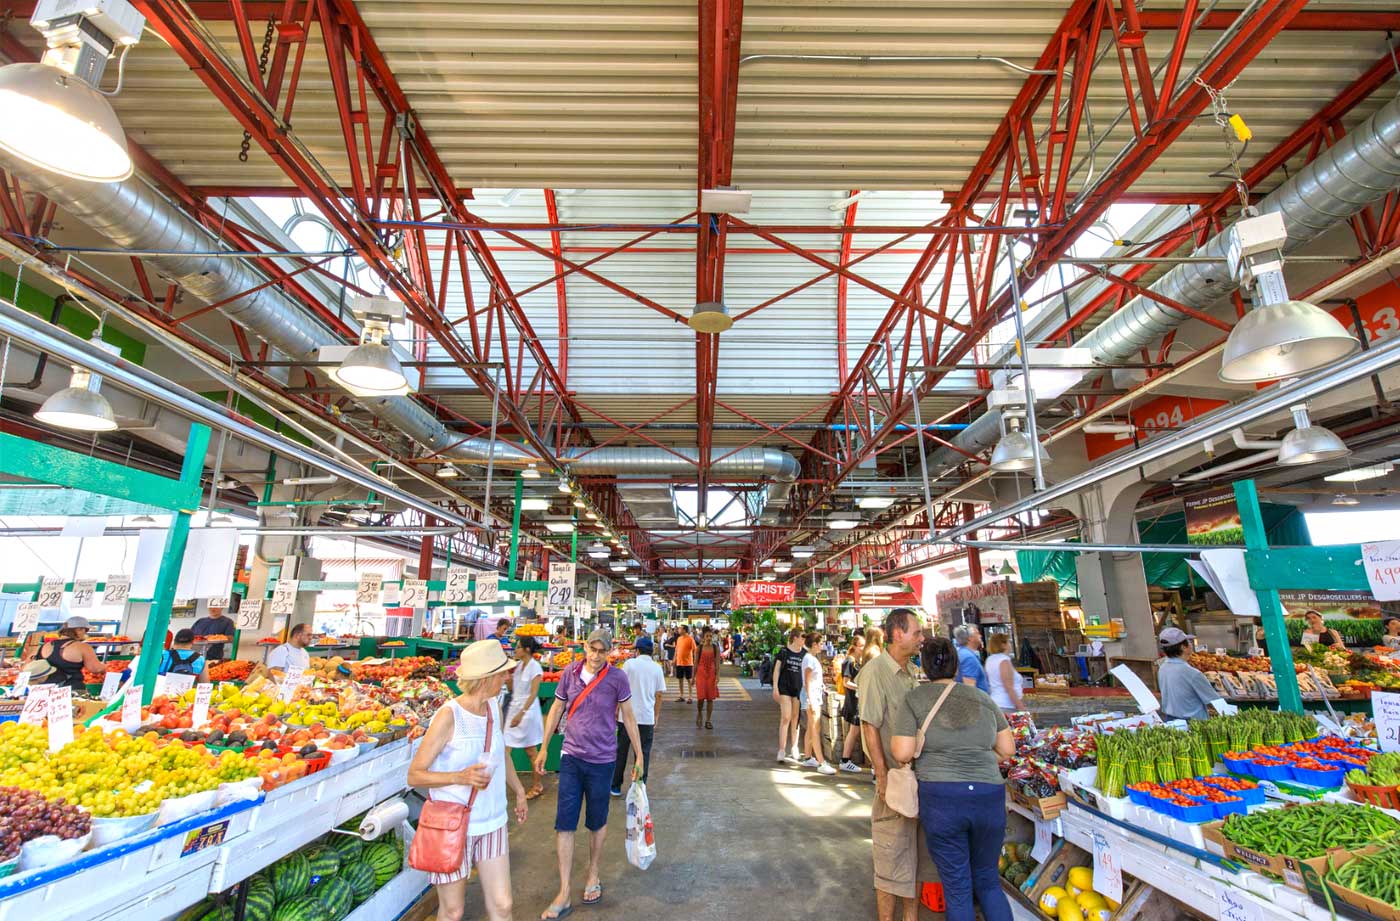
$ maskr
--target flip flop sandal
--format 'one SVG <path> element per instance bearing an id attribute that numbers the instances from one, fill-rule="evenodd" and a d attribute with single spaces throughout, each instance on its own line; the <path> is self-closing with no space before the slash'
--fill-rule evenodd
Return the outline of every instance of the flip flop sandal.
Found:
<path id="1" fill-rule="evenodd" d="M 704 728 L 708 730 L 712 730 L 713 726 L 711 722 L 707 721 L 704 726 Z"/>
<path id="2" fill-rule="evenodd" d="M 552 904 L 548 908 L 540 917 L 540 921 L 557 921 L 568 916 L 574 912 L 574 905 L 556 906 Z"/>
<path id="3" fill-rule="evenodd" d="M 536 786 L 526 792 L 526 797 L 527 801 L 533 800 L 543 795 L 545 791 L 542 786 Z"/>
<path id="4" fill-rule="evenodd" d="M 599 904 L 603 899 L 603 886 L 600 882 L 594 886 L 585 888 L 583 900 L 583 904 L 589 906 Z M 595 898 L 589 900 L 588 895 L 589 892 L 596 892 L 597 894 Z"/>

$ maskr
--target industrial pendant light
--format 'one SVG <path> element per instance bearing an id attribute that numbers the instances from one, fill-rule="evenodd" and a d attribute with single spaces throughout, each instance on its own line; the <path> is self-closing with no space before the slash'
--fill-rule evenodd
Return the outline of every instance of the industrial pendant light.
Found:
<path id="1" fill-rule="evenodd" d="M 1348 495 L 1344 493 L 1338 493 L 1330 504 L 1334 506 L 1354 506 L 1359 505 L 1359 500 L 1353 496 Z"/>
<path id="2" fill-rule="evenodd" d="M 1009 562 L 1009 560 L 1003 560 L 1001 567 L 998 570 L 998 574 L 1002 576 L 1011 576 L 1015 574 L 1013 568 Z"/>
<path id="3" fill-rule="evenodd" d="M 1007 419 L 1008 430 L 1002 437 L 993 450 L 989 465 L 992 470 L 999 472 L 1019 472 L 1033 469 L 1035 465 L 1035 451 L 1039 451 L 1042 465 L 1048 464 L 1050 460 L 1048 452 L 1026 433 L 1020 430 L 1020 418 L 1012 416 Z"/>
<path id="4" fill-rule="evenodd" d="M 1219 377 L 1222 381 L 1234 383 L 1262 382 L 1297 376 L 1345 357 L 1358 349 L 1361 344 L 1331 314 L 1306 301 L 1288 300 L 1251 310 L 1234 325 L 1225 344 Z"/>
<path id="5" fill-rule="evenodd" d="M 687 322 L 689 326 L 697 332 L 706 333 L 721 333 L 733 327 L 733 320 L 729 315 L 724 304 L 716 301 L 699 303 L 695 305 Z"/>
<path id="6" fill-rule="evenodd" d="M 357 390 L 384 393 L 400 391 L 408 385 L 400 363 L 384 340 L 388 332 L 387 324 L 366 323 L 361 336 L 360 344 L 349 352 L 331 375 L 340 382 Z"/>
<path id="7" fill-rule="evenodd" d="M 459 472 L 453 463 L 449 462 L 437 467 L 436 476 L 441 479 L 450 479 L 458 476 Z"/>
<path id="8" fill-rule="evenodd" d="M 847 581 L 856 582 L 861 582 L 865 580 L 865 576 L 861 570 L 858 561 L 853 560 L 852 568 L 847 577 Z"/>
<path id="9" fill-rule="evenodd" d="M 540 479 L 540 474 L 536 466 L 534 463 L 530 464 L 524 469 L 520 471 L 520 476 L 525 479 Z"/>
<path id="10" fill-rule="evenodd" d="M 74 366 L 68 387 L 57 392 L 46 399 L 34 416 L 38 421 L 61 428 L 80 431 L 102 432 L 115 430 L 117 425 L 111 405 L 99 391 L 101 378 L 86 369 Z"/>
<path id="11" fill-rule="evenodd" d="M 1327 428 L 1311 424 L 1305 403 L 1291 407 L 1296 428 L 1283 438 L 1277 459 L 1280 465 L 1295 466 L 1339 459 L 1350 455 L 1351 451 L 1339 437 Z"/>

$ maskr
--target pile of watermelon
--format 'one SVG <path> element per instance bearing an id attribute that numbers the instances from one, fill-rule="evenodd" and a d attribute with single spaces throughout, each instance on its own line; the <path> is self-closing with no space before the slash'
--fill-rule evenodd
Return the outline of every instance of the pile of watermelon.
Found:
<path id="1" fill-rule="evenodd" d="M 355 837 L 333 833 L 283 858 L 249 879 L 244 921 L 340 921 L 402 871 L 404 859 L 403 845 L 396 833 L 372 842 L 364 842 Z M 234 921 L 237 888 L 208 898 L 181 915 L 179 921 Z"/>

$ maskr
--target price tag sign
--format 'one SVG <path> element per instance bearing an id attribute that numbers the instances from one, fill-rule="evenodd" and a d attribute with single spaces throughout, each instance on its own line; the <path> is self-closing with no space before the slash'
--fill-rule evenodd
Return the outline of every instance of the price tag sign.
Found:
<path id="1" fill-rule="evenodd" d="M 194 687 L 196 676 L 191 675 L 170 673 L 164 676 L 164 693 L 170 696 L 179 696 Z"/>
<path id="2" fill-rule="evenodd" d="M 59 577 L 47 577 L 42 580 L 41 587 L 37 600 L 40 609 L 56 609 L 61 608 L 65 585 L 65 581 Z"/>
<path id="3" fill-rule="evenodd" d="M 1122 869 L 1105 836 L 1098 832 L 1093 832 L 1093 889 L 1112 901 L 1118 903 L 1122 902 L 1123 884 Z"/>
<path id="4" fill-rule="evenodd" d="M 1383 752 L 1400 752 L 1400 694 L 1387 692 L 1373 691 L 1371 698 L 1379 746 Z"/>
<path id="5" fill-rule="evenodd" d="M 275 617 L 280 616 L 288 617 L 294 613 L 300 581 L 296 579 L 279 579 L 276 584 L 271 602 L 271 612 Z"/>
<path id="6" fill-rule="evenodd" d="M 33 725 L 42 725 L 47 716 L 48 710 L 48 695 L 56 687 L 51 685 L 39 685 L 31 688 L 22 708 L 19 720 L 20 724 Z"/>
<path id="7" fill-rule="evenodd" d="M 453 605 L 464 604 L 471 601 L 470 581 L 471 573 L 468 569 L 454 569 L 449 570 L 446 577 L 445 593 L 443 599 L 446 604 Z"/>
<path id="8" fill-rule="evenodd" d="M 197 686 L 192 712 L 192 726 L 197 727 L 202 726 L 208 721 L 210 704 L 212 697 L 213 687 L 212 683 L 204 683 Z"/>
<path id="9" fill-rule="evenodd" d="M 229 607 L 230 599 L 228 595 L 210 597 L 207 603 L 207 607 L 211 610 L 225 610 Z"/>
<path id="10" fill-rule="evenodd" d="M 362 573 L 359 578 L 356 593 L 356 604 L 378 604 L 383 581 L 383 576 L 379 573 Z"/>
<path id="11" fill-rule="evenodd" d="M 17 674 L 14 683 L 7 696 L 11 698 L 17 698 L 22 697 L 30 685 L 30 675 L 27 671 L 20 670 Z"/>
<path id="12" fill-rule="evenodd" d="M 288 669 L 283 679 L 280 696 L 283 702 L 291 702 L 297 690 L 304 681 L 304 669 L 293 667 Z"/>
<path id="13" fill-rule="evenodd" d="M 1039 863 L 1049 856 L 1053 848 L 1053 823 L 1050 821 L 1034 820 L 1035 830 L 1035 842 L 1030 856 Z"/>
<path id="14" fill-rule="evenodd" d="M 400 584 L 395 583 L 383 584 L 381 604 L 386 607 L 398 606 L 400 602 L 401 592 Z"/>
<path id="15" fill-rule="evenodd" d="M 255 630 L 260 628 L 267 603 L 265 599 L 258 600 L 244 600 L 239 609 L 236 624 L 238 630 Z"/>
<path id="16" fill-rule="evenodd" d="M 477 572 L 476 577 L 476 602 L 483 605 L 494 604 L 499 601 L 499 574 L 495 572 Z"/>
<path id="17" fill-rule="evenodd" d="M 1220 921 L 1262 921 L 1263 917 L 1261 908 L 1257 902 L 1247 898 L 1238 890 L 1216 880 L 1214 884 L 1217 904 L 1217 916 Z"/>
<path id="18" fill-rule="evenodd" d="M 1371 590 L 1376 599 L 1382 601 L 1391 601 L 1400 600 L 1400 539 L 1370 543 L 1361 543 L 1362 561 Z"/>
<path id="19" fill-rule="evenodd" d="M 109 700 L 115 696 L 120 687 L 121 679 L 121 672 L 107 672 L 104 677 L 103 683 L 99 695 L 100 699 L 105 701 Z"/>
<path id="20" fill-rule="evenodd" d="M 143 688 L 139 686 L 128 687 L 124 697 L 121 715 L 121 723 L 129 733 L 139 727 L 141 723 Z"/>
<path id="21" fill-rule="evenodd" d="M 16 614 L 12 626 L 12 631 L 19 635 L 30 633 L 37 629 L 40 616 L 40 605 L 36 602 L 25 602 L 17 605 Z"/>
<path id="22" fill-rule="evenodd" d="M 130 597 L 131 577 L 124 575 L 109 575 L 104 585 L 102 605 L 122 605 L 127 603 Z"/>
<path id="23" fill-rule="evenodd" d="M 56 752 L 74 740 L 72 701 L 72 689 L 65 686 L 55 686 L 50 688 L 48 696 L 48 740 L 50 753 Z"/>
<path id="24" fill-rule="evenodd" d="M 548 614 L 552 616 L 559 615 L 567 616 L 573 613 L 575 586 L 575 564 L 570 562 L 550 562 L 549 569 L 547 604 Z"/>
<path id="25" fill-rule="evenodd" d="M 91 579 L 74 580 L 72 593 L 69 604 L 70 609 L 89 608 L 93 606 L 96 596 L 96 579 Z"/>
<path id="26" fill-rule="evenodd" d="M 411 608 L 426 608 L 428 597 L 428 588 L 426 580 L 414 579 L 404 579 L 402 586 L 402 597 L 399 606 Z"/>

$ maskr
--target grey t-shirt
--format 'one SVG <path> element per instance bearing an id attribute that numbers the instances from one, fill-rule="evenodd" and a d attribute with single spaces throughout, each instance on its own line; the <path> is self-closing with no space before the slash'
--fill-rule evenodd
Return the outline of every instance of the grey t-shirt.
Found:
<path id="1" fill-rule="evenodd" d="M 914 763 L 915 772 L 920 781 L 1003 784 L 994 748 L 997 732 L 1009 728 L 1005 716 L 988 695 L 974 687 L 957 682 L 927 729 L 924 747 Z M 918 730 L 947 685 L 944 680 L 920 686 L 909 693 L 894 714 L 891 734 L 917 738 Z"/>
<path id="2" fill-rule="evenodd" d="M 1167 657 L 1162 661 L 1157 674 L 1157 682 L 1161 700 L 1161 712 L 1164 717 L 1186 719 L 1204 719 L 1210 716 L 1206 706 L 1209 701 L 1219 699 L 1221 695 L 1204 675 L 1182 658 Z"/>

